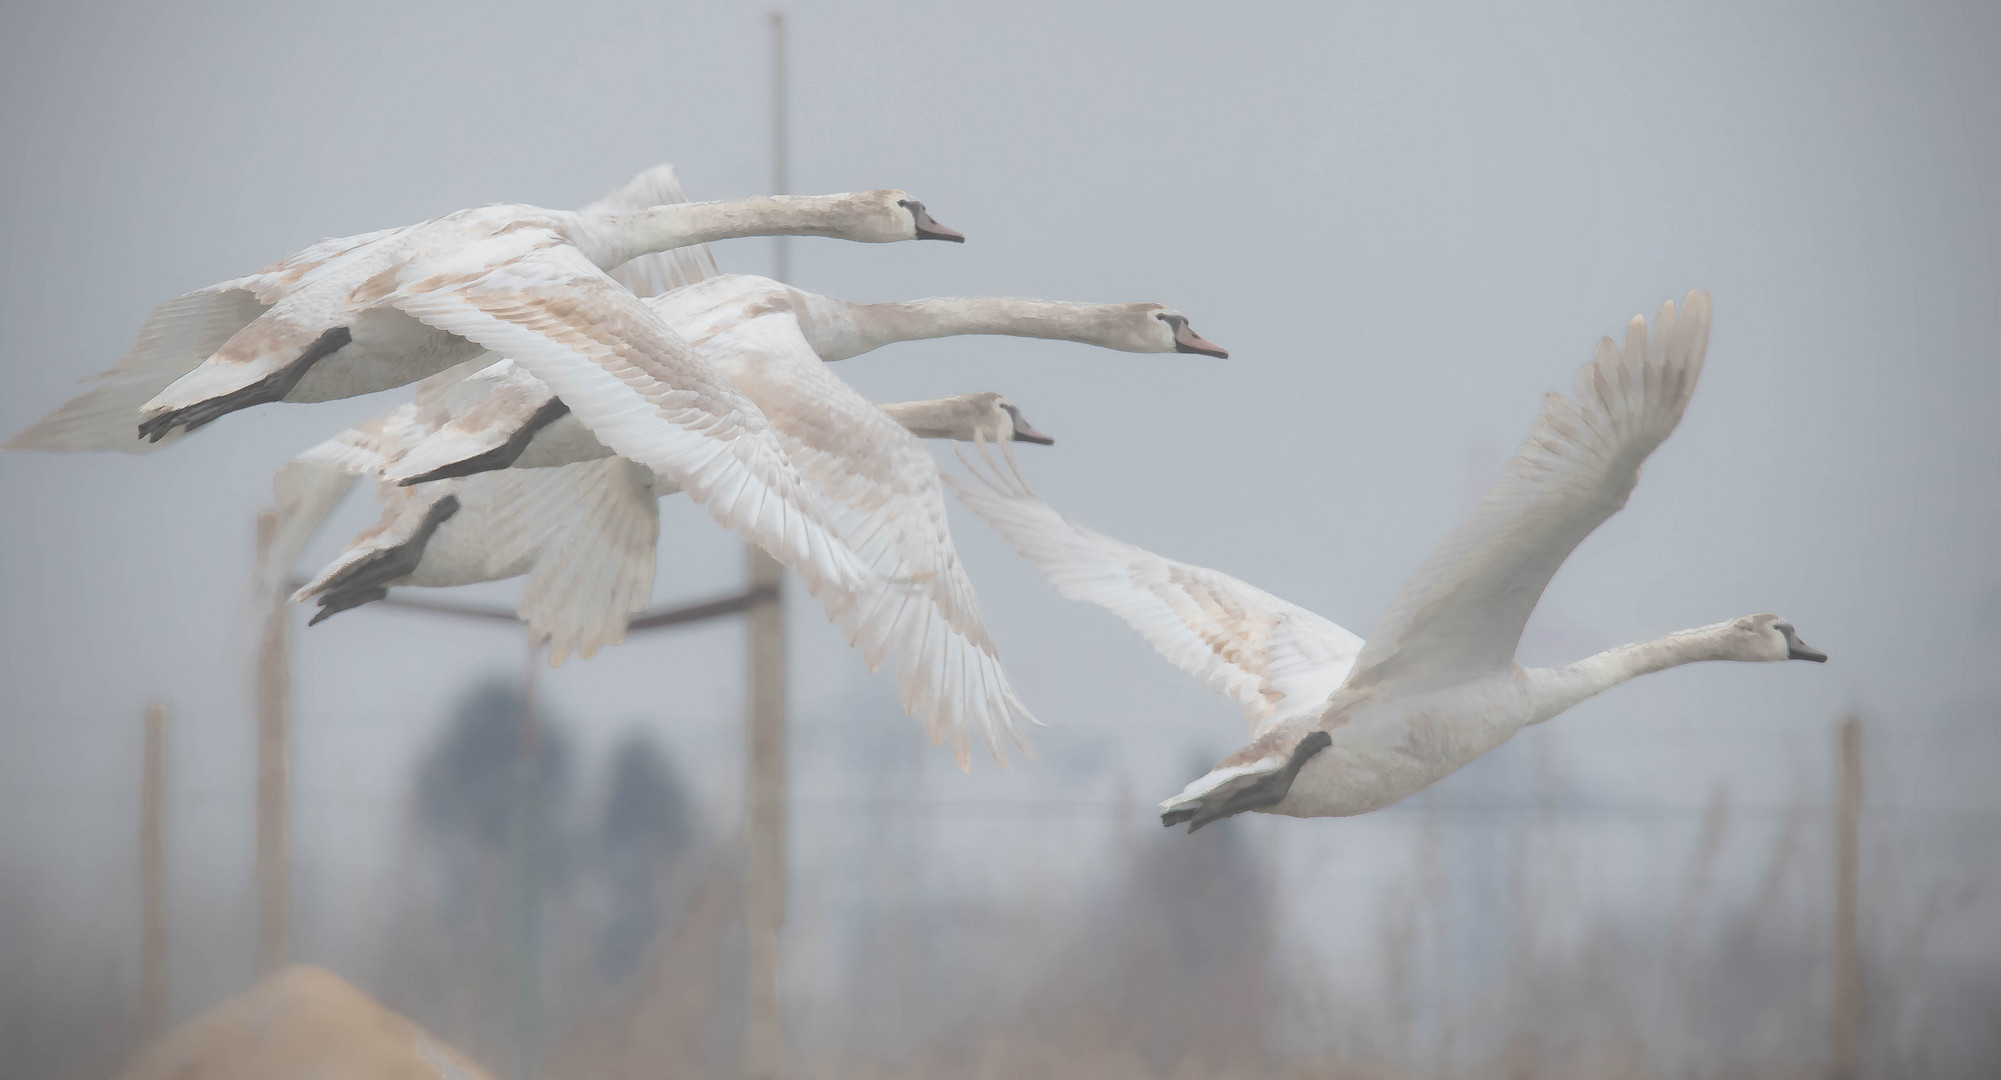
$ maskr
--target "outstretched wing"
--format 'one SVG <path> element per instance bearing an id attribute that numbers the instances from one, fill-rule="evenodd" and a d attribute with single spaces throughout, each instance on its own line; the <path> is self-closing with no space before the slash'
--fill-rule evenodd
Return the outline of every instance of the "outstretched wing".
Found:
<path id="1" fill-rule="evenodd" d="M 946 475 L 960 501 L 997 531 L 1067 599 L 1095 604 L 1115 613 L 1172 663 L 1239 705 L 1254 738 L 1291 718 L 1313 715 L 1345 678 L 1363 641 L 1325 618 L 1225 574 L 1168 559 L 1068 521 L 1040 500 L 1029 488 L 1005 443 L 1006 470 L 981 446 L 986 469 L 959 455 L 974 479 Z"/>
<path id="2" fill-rule="evenodd" d="M 719 270 L 706 244 L 677 248 L 638 257 L 610 271 L 610 276 L 641 297 L 656 296 L 715 275 Z M 599 215 L 634 213 L 656 205 L 679 204 L 689 201 L 671 165 L 660 164 L 643 171 L 626 184 L 581 208 L 579 213 Z"/>
<path id="3" fill-rule="evenodd" d="M 97 384 L 4 443 L 6 449 L 152 451 L 179 437 L 179 431 L 156 443 L 139 437 L 141 407 L 174 381 L 191 371 L 231 337 L 269 309 L 243 282 L 229 282 L 180 296 L 157 307 L 145 320 L 133 344 L 112 367 L 85 380 Z"/>
<path id="4" fill-rule="evenodd" d="M 1397 594 L 1357 661 L 1348 685 L 1359 691 L 1393 680 L 1410 693 L 1464 678 L 1467 673 L 1508 670 L 1527 619 L 1555 571 L 1588 534 L 1623 506 L 1635 485 L 1644 459 L 1674 430 L 1695 388 L 1704 360 L 1710 325 L 1709 295 L 1690 291 L 1679 312 L 1672 302 L 1663 305 L 1650 335 L 1642 316 L 1629 323 L 1623 347 L 1604 337 L 1592 361 L 1579 372 L 1569 398 L 1551 391 L 1526 441 L 1481 503 L 1428 557 Z"/>
<path id="5" fill-rule="evenodd" d="M 161 304 L 148 315 L 130 348 L 108 369 L 83 380 L 97 384 L 3 444 L 6 449 L 154 451 L 184 434 L 178 429 L 156 442 L 139 436 L 142 407 L 179 379 L 196 369 L 228 340 L 270 310 L 280 298 L 333 265 L 401 231 L 392 229 L 320 241 L 255 273 L 190 292 Z"/>
<path id="6" fill-rule="evenodd" d="M 974 589 L 952 544 L 936 462 L 918 438 L 846 384 L 814 352 L 790 310 L 769 310 L 732 324 L 707 339 L 702 348 L 771 421 L 792 460 L 827 510 L 838 535 L 877 576 L 877 586 L 857 596 L 848 613 L 829 611 L 874 671 L 893 658 L 902 707 L 922 721 L 934 742 L 949 740 L 961 767 L 968 765 L 970 734 L 976 731 L 995 760 L 1005 766 L 1004 741 L 1023 747 L 1020 726 L 1036 722 L 1012 690 L 981 617 Z"/>
<path id="7" fill-rule="evenodd" d="M 651 470 L 625 459 L 615 457 L 551 468 L 511 469 L 464 478 L 465 487 L 491 483 L 502 489 L 493 505 L 517 508 L 527 520 L 556 516 L 566 524 L 540 538 L 518 611 L 528 628 L 530 644 L 547 641 L 551 665 L 560 664 L 570 651 L 588 659 L 600 646 L 622 642 L 630 616 L 645 609 L 651 597 L 658 529 L 659 499 Z"/>
<path id="8" fill-rule="evenodd" d="M 816 595 L 852 592 L 871 576 L 831 528 L 815 496 L 808 492 L 762 412 L 644 303 L 551 231 L 516 229 L 473 243 L 447 242 L 433 258 L 415 258 L 401 267 L 388 302 L 424 321 L 506 356 L 550 387 L 612 452 L 643 464 L 686 491 L 720 523 L 739 532 L 799 572 Z"/>

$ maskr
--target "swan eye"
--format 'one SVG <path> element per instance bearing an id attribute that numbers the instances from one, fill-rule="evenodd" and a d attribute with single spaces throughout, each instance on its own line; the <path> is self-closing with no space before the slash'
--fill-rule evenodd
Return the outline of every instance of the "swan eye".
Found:
<path id="1" fill-rule="evenodd" d="M 1188 325 L 1185 317 L 1177 314 L 1158 312 L 1155 317 L 1167 324 L 1174 332 L 1179 333 Z"/>

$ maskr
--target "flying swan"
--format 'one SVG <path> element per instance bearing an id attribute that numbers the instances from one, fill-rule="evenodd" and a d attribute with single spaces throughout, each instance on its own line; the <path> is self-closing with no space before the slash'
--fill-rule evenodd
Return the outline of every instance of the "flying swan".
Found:
<path id="1" fill-rule="evenodd" d="M 1522 730 L 1639 675 L 1699 661 L 1826 661 L 1777 615 L 1758 614 L 1614 648 L 1560 669 L 1523 669 L 1513 659 L 1525 623 L 1554 572 L 1584 538 L 1625 504 L 1648 454 L 1674 430 L 1695 388 L 1709 340 L 1710 299 L 1691 291 L 1680 309 L 1665 303 L 1650 334 L 1643 317 L 1630 321 L 1622 348 L 1606 337 L 1574 382 L 1571 397 L 1549 393 L 1526 441 L 1481 503 L 1430 555 L 1396 595 L 1367 643 L 1326 619 L 1216 571 L 1178 563 L 1073 524 L 1039 501 L 1019 477 L 975 468 L 977 481 L 947 475 L 961 500 L 996 529 L 1065 596 L 1112 610 L 1172 662 L 1240 705 L 1252 741 L 1161 805 L 1163 825 L 1187 822 L 1191 830 L 1246 810 L 1309 818 L 1360 814 L 1392 804 L 1447 775 Z"/>

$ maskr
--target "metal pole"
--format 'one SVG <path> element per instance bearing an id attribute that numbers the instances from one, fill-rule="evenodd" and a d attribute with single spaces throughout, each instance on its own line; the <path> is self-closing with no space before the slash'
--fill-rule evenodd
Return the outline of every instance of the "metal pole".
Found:
<path id="1" fill-rule="evenodd" d="M 1839 731 L 1839 794 L 1836 825 L 1837 853 L 1836 877 L 1835 978 L 1832 1025 L 1832 1076 L 1837 1080 L 1854 1080 L 1858 1075 L 1858 1047 L 1862 1013 L 1860 982 L 1859 936 L 1857 922 L 1859 866 L 1859 821 L 1862 792 L 1860 718 L 1852 715 L 1843 719 Z"/>
<path id="2" fill-rule="evenodd" d="M 142 891 L 141 976 L 141 1025 L 143 1039 L 149 1044 L 164 1032 L 166 987 L 165 814 L 167 709 L 163 703 L 153 702 L 145 706 L 143 723 L 144 743 L 142 773 L 140 856 Z"/>
<path id="3" fill-rule="evenodd" d="M 255 873 L 258 908 L 257 969 L 260 977 L 286 964 L 289 951 L 289 713 L 288 598 L 281 590 L 271 598 L 271 608 L 263 613 L 256 677 L 257 744 L 256 749 L 256 832 Z M 279 517 L 272 511 L 261 512 L 257 521 L 258 566 L 264 565 L 276 536 Z"/>
<path id="4" fill-rule="evenodd" d="M 781 1072 L 784 1047 L 778 985 L 785 893 L 786 834 L 786 789 L 785 640 L 782 595 L 783 568 L 760 548 L 746 544 L 746 568 L 750 590 L 760 596 L 747 614 L 747 761 L 744 896 L 747 943 L 747 1002 L 743 1072 L 747 1080 L 770 1080 Z M 786 193 L 786 41 L 784 12 L 772 11 L 770 18 L 772 36 L 773 194 Z M 786 239 L 777 237 L 775 277 L 785 281 L 790 271 Z"/>

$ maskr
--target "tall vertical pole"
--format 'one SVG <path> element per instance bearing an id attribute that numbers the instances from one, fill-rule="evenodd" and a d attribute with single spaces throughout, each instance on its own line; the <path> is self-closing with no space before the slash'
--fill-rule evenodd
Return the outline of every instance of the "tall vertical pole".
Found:
<path id="1" fill-rule="evenodd" d="M 167 709 L 163 703 L 152 702 L 144 709 L 140 839 L 140 856 L 142 907 L 141 959 L 141 1027 L 144 1040 L 149 1043 L 164 1032 L 166 984 L 165 817 Z"/>
<path id="2" fill-rule="evenodd" d="M 517 1012 L 514 1080 L 534 1080 L 539 1071 L 540 983 L 541 938 L 540 934 L 543 800 L 542 742 L 537 701 L 542 649 L 528 648 L 524 663 L 520 716 L 517 731 L 516 786 L 513 807 L 513 832 L 517 858 L 516 957 Z"/>
<path id="3" fill-rule="evenodd" d="M 1837 854 L 1836 878 L 1835 975 L 1832 1024 L 1832 1074 L 1835 1080 L 1854 1080 L 1858 1075 L 1858 1045 L 1862 1014 L 1858 924 L 1859 828 L 1862 789 L 1860 719 L 1852 715 L 1843 719 L 1839 729 L 1839 789 L 1836 826 Z"/>
<path id="4" fill-rule="evenodd" d="M 261 613 L 263 622 L 256 672 L 256 834 L 255 873 L 257 896 L 257 969 L 261 977 L 286 964 L 289 951 L 289 740 L 288 601 L 281 587 L 268 599 L 272 607 Z M 266 510 L 257 519 L 258 566 L 266 565 L 277 533 L 278 515 Z"/>
<path id="5" fill-rule="evenodd" d="M 747 611 L 747 760 L 744 898 L 747 939 L 747 1004 L 743 1072 L 745 1080 L 771 1080 L 781 1070 L 784 1047 L 778 984 L 785 896 L 787 767 L 785 693 L 785 636 L 782 597 L 783 568 L 755 545 L 746 545 L 746 568 L 750 586 L 762 594 Z M 784 12 L 772 11 L 770 18 L 772 37 L 773 195 L 787 191 L 786 32 Z M 780 281 L 789 278 L 789 253 L 784 236 L 776 239 L 775 275 Z"/>

